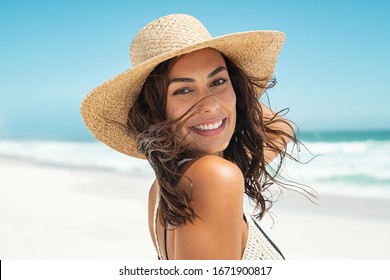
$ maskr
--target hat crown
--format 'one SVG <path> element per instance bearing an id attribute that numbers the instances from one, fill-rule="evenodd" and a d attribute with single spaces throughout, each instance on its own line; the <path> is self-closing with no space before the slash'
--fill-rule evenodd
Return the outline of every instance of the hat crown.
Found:
<path id="1" fill-rule="evenodd" d="M 139 31 L 134 38 L 130 48 L 130 59 L 133 66 L 135 66 L 150 59 L 164 54 L 182 49 L 189 46 L 209 40 L 212 38 L 210 34 L 200 21 L 191 16 L 182 14 L 174 14 L 172 15 L 164 16 L 148 24 Z"/>

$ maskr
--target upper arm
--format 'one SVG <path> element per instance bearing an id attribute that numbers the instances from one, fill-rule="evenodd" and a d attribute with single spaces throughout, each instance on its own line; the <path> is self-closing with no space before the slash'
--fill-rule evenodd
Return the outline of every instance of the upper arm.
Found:
<path id="1" fill-rule="evenodd" d="M 198 216 L 193 223 L 188 223 L 176 229 L 175 238 L 175 259 L 240 259 L 241 255 L 242 228 L 243 214 L 243 203 L 244 181 L 243 176 L 240 170 L 236 165 L 221 158 L 213 156 L 206 156 L 195 161 L 186 171 L 184 175 L 192 181 L 192 193 L 193 207 L 195 212 Z"/>
<path id="2" fill-rule="evenodd" d="M 278 115 L 265 105 L 261 103 L 261 105 L 265 122 L 269 122 L 273 119 L 276 120 L 269 124 L 269 128 L 279 133 L 268 133 L 273 145 L 281 150 L 285 148 L 291 139 L 291 137 L 294 133 L 293 129 L 290 123 L 285 119 L 282 116 Z M 271 162 L 278 154 L 278 152 L 268 146 L 264 146 L 264 154 L 266 163 Z"/>

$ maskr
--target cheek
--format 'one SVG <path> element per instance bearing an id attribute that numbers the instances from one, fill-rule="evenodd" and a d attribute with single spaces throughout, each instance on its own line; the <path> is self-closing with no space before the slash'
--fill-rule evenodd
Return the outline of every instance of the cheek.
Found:
<path id="1" fill-rule="evenodd" d="M 237 119 L 236 104 L 236 96 L 234 91 L 228 96 L 230 97 L 225 99 L 226 103 L 226 109 L 227 107 L 230 115 L 232 129 L 235 129 Z"/>
<path id="2" fill-rule="evenodd" d="M 168 98 L 167 101 L 166 109 L 167 119 L 170 121 L 174 121 L 186 115 L 193 105 L 193 100 L 189 100 L 187 99 L 183 100 L 183 98 L 179 99 L 180 98 Z"/>
<path id="3" fill-rule="evenodd" d="M 169 102 L 167 102 L 166 109 L 166 115 L 168 120 L 172 120 L 173 118 L 174 111 L 172 107 Z"/>
<path id="4" fill-rule="evenodd" d="M 235 116 L 236 116 L 236 96 L 234 91 L 232 91 L 229 95 L 228 99 L 227 97 L 226 100 L 226 105 L 229 109 L 230 107 L 231 114 Z"/>
<path id="5" fill-rule="evenodd" d="M 170 121 L 176 120 L 177 119 L 182 116 L 184 112 L 180 106 L 177 106 L 177 104 L 173 104 L 168 102 L 166 108 L 167 119 Z"/>
<path id="6" fill-rule="evenodd" d="M 177 114 L 175 108 L 176 107 L 175 105 L 170 98 L 167 98 L 166 111 L 167 119 L 171 121 L 172 120 L 173 120 L 178 117 L 175 115 Z"/>

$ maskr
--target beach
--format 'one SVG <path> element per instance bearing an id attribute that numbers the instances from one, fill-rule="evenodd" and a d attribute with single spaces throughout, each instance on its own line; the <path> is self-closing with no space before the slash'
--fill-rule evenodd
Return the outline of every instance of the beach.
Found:
<path id="1" fill-rule="evenodd" d="M 0 175 L 0 259 L 153 259 L 155 255 L 147 225 L 147 206 L 148 186 L 153 181 L 146 179 L 126 176 L 117 172 L 57 167 L 15 160 L 0 160 Z"/>
<path id="2" fill-rule="evenodd" d="M 147 200 L 149 187 L 153 180 L 153 176 L 139 176 L 122 172 L 92 168 L 76 168 L 5 157 L 0 158 L 0 259 L 109 259 L 152 260 L 157 258 L 152 244 L 147 224 Z M 386 199 L 333 195 L 319 192 L 317 206 L 298 194 L 288 193 L 272 208 L 274 220 L 268 215 L 259 223 L 281 250 L 288 260 L 335 259 L 390 259 L 390 200 Z"/>

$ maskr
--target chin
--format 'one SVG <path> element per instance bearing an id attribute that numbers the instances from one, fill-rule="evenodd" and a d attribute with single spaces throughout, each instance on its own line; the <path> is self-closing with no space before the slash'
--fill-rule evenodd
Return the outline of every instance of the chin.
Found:
<path id="1" fill-rule="evenodd" d="M 189 146 L 188 144 L 187 149 L 187 150 L 196 154 L 200 156 L 211 155 L 217 155 L 222 156 L 225 149 L 229 146 L 231 137 L 230 138 L 225 136 L 224 139 L 200 139 L 194 138 L 188 139 Z"/>
<path id="2" fill-rule="evenodd" d="M 223 153 L 225 149 L 226 149 L 228 145 L 224 145 L 220 147 L 219 147 L 204 149 L 188 149 L 191 151 L 201 156 L 210 155 L 223 156 Z"/>

